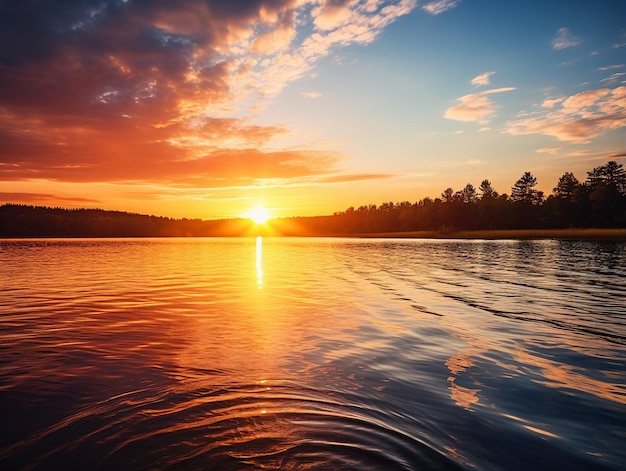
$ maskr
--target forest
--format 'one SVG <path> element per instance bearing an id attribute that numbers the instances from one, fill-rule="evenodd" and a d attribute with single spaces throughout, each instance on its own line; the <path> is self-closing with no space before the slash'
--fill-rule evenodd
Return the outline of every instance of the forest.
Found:
<path id="1" fill-rule="evenodd" d="M 417 202 L 386 202 L 379 205 L 366 205 L 325 216 L 285 218 L 271 220 L 266 226 L 260 227 L 246 219 L 201 220 L 197 219 L 177 219 L 98 209 L 69 209 L 13 204 L 0 205 L 0 237 L 96 237 L 235 236 L 261 234 L 314 236 L 435 231 L 446 234 L 461 231 L 513 229 L 612 228 L 626 228 L 626 172 L 620 163 L 610 161 L 587 172 L 587 179 L 581 183 L 571 172 L 563 173 L 549 196 L 536 189 L 537 179 L 529 172 L 525 172 L 512 186 L 509 194 L 496 191 L 489 180 L 483 180 L 477 189 L 470 182 L 462 190 L 446 189 L 436 198 L 427 197 Z"/>

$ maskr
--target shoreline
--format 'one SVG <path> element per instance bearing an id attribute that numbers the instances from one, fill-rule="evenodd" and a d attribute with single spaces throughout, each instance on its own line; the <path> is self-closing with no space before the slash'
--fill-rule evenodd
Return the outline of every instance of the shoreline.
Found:
<path id="1" fill-rule="evenodd" d="M 575 240 L 593 240 L 626 241 L 626 229 L 622 228 L 611 229 L 585 228 L 583 229 L 529 229 L 454 231 L 445 232 L 437 231 L 415 231 L 401 232 L 369 233 L 340 235 L 336 237 L 363 238 L 402 238 L 425 239 L 453 239 L 476 240 L 521 240 L 544 239 Z"/>

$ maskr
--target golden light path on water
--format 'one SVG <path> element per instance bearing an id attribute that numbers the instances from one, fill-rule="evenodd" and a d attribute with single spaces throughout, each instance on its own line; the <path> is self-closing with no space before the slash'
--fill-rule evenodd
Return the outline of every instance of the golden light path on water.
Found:
<path id="1" fill-rule="evenodd" d="M 262 264 L 263 246 L 262 236 L 256 236 L 256 263 L 257 285 L 259 290 L 263 289 L 263 268 Z"/>

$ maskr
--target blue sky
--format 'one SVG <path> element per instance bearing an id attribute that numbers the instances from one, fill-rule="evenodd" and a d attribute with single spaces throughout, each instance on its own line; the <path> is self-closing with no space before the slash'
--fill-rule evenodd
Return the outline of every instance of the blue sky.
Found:
<path id="1" fill-rule="evenodd" d="M 275 216 L 327 214 L 353 206 L 436 197 L 448 186 L 456 190 L 489 178 L 498 192 L 507 192 L 524 171 L 532 171 L 546 195 L 566 170 L 584 181 L 587 171 L 610 160 L 626 161 L 626 3 L 620 0 L 502 2 L 485 0 L 395 1 L 361 0 L 239 0 L 231 2 L 186 0 L 172 4 L 117 0 L 105 2 L 59 1 L 45 11 L 30 9 L 27 1 L 0 3 L 4 38 L 0 56 L 0 132 L 5 143 L 0 149 L 0 200 L 63 206 L 93 206 L 181 217 L 230 217 L 243 214 L 251 207 L 264 204 Z"/>
<path id="2" fill-rule="evenodd" d="M 354 204 L 407 199 L 411 201 L 427 195 L 436 196 L 448 185 L 460 190 L 468 181 L 477 186 L 483 178 L 489 178 L 501 192 L 507 192 L 524 171 L 529 170 L 539 177 L 540 184 L 548 195 L 562 172 L 573 171 L 583 180 L 587 171 L 611 158 L 623 162 L 626 145 L 623 126 L 588 140 L 559 140 L 558 136 L 542 134 L 513 135 L 506 129 L 526 113 L 540 113 L 545 99 L 572 96 L 584 91 L 623 86 L 626 80 L 624 75 L 625 41 L 624 6 L 618 2 L 529 2 L 465 1 L 438 15 L 430 15 L 418 7 L 389 26 L 374 43 L 341 49 L 326 59 L 315 71 L 315 76 L 291 83 L 266 111 L 270 121 L 291 123 L 296 128 L 312 130 L 330 138 L 329 142 L 353 157 L 341 162 L 348 171 L 397 175 L 389 180 L 370 181 L 365 185 L 354 183 Z M 463 122 L 445 117 L 447 109 L 456 106 L 460 97 L 491 90 L 509 88 L 514 90 L 484 95 L 493 103 L 493 114 Z M 472 80 L 482 75 L 484 79 L 472 85 Z M 376 197 L 367 198 L 374 188 Z M 306 93 L 316 93 L 313 100 Z"/>

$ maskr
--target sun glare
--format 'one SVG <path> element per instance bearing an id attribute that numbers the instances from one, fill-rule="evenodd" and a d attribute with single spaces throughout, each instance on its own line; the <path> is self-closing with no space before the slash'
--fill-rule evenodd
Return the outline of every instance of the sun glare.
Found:
<path id="1" fill-rule="evenodd" d="M 264 224 L 270 219 L 270 215 L 268 211 L 264 208 L 260 206 L 256 207 L 247 213 L 247 217 L 257 224 Z"/>

